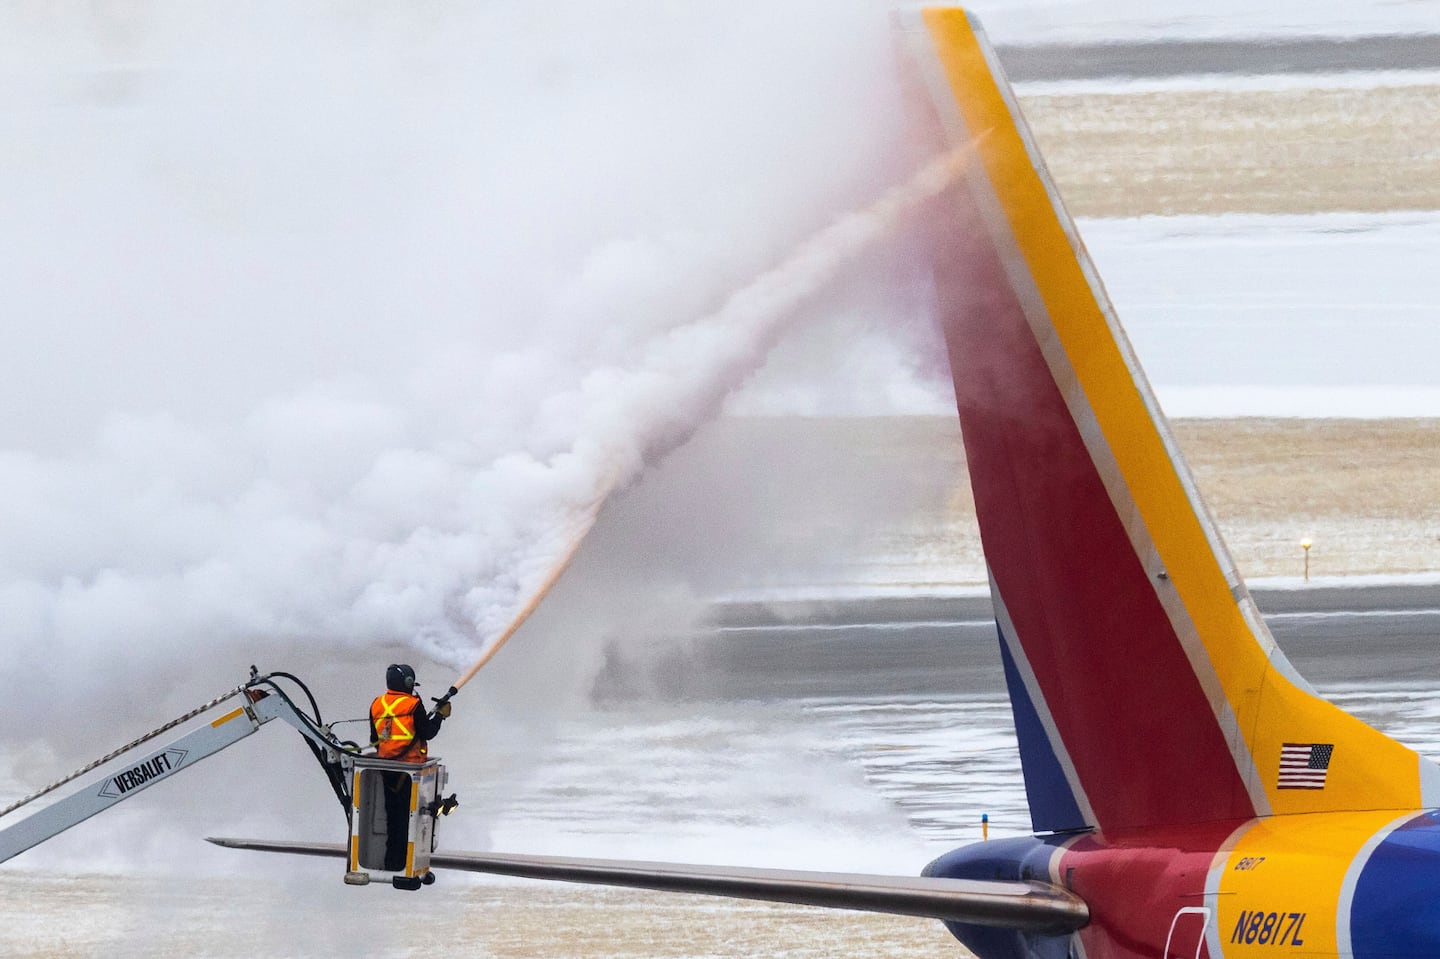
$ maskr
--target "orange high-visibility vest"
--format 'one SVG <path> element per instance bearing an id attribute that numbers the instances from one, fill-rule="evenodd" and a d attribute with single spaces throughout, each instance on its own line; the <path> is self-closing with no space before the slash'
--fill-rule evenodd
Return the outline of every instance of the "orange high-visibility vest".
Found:
<path id="1" fill-rule="evenodd" d="M 422 706 L 416 696 L 391 691 L 377 697 L 372 703 L 370 713 L 379 758 L 421 763 L 427 759 L 428 748 L 426 741 L 416 737 L 414 711 Z"/>

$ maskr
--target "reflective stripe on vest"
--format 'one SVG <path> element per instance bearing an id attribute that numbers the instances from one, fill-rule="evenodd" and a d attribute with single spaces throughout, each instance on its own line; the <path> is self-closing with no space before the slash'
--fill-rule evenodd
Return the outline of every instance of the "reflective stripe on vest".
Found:
<path id="1" fill-rule="evenodd" d="M 414 711 L 420 707 L 420 699 L 409 694 L 388 692 L 374 699 L 371 709 L 371 717 L 377 743 L 377 754 L 380 758 L 419 762 L 425 759 L 428 751 L 426 741 L 416 738 Z"/>

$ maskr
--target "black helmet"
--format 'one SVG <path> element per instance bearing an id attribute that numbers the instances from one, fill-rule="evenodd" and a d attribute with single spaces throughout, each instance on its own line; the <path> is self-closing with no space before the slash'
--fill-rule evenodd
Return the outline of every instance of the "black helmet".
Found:
<path id="1" fill-rule="evenodd" d="M 415 672 L 411 666 L 404 664 L 392 664 L 387 668 L 386 675 L 387 688 L 393 691 L 408 693 L 413 692 L 414 687 L 418 685 Z"/>

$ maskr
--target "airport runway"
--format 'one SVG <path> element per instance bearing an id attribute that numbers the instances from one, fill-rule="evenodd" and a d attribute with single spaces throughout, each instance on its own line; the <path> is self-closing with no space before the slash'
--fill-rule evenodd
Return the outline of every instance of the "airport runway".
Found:
<path id="1" fill-rule="evenodd" d="M 939 595 L 801 598 L 732 601 L 716 605 L 707 628 L 684 644 L 657 637 L 636 651 L 616 648 L 596 687 L 600 698 L 631 697 L 647 693 L 685 698 L 766 699 L 789 696 L 976 694 L 1004 689 L 988 593 L 978 588 Z M 1371 586 L 1313 584 L 1302 588 L 1257 587 L 1252 592 L 1278 642 L 1303 675 L 1316 684 L 1405 681 L 1434 677 L 1440 689 L 1440 584 L 1400 583 Z"/>

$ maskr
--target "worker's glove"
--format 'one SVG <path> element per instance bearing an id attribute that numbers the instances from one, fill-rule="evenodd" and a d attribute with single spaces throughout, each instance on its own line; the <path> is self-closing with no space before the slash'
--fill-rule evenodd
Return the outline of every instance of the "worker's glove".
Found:
<path id="1" fill-rule="evenodd" d="M 447 719 L 450 717 L 452 708 L 451 703 L 447 702 L 443 702 L 436 708 L 435 713 L 443 719 Z"/>

